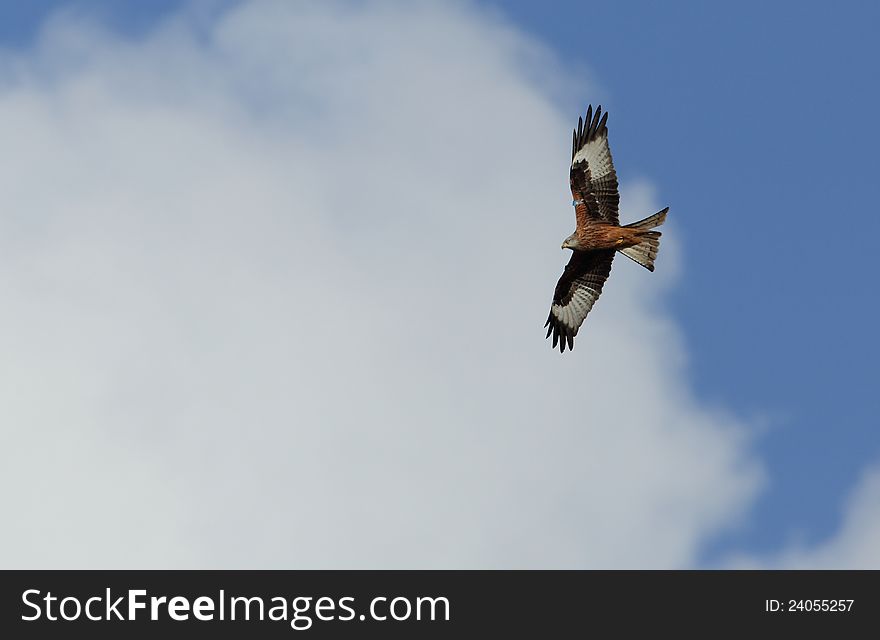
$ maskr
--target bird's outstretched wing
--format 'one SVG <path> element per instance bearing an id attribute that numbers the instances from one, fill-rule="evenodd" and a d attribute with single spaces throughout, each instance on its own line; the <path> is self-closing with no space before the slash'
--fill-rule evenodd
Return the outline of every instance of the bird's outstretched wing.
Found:
<path id="1" fill-rule="evenodd" d="M 569 350 L 573 348 L 574 338 L 587 315 L 600 295 L 604 284 L 609 275 L 614 255 L 614 250 L 599 250 L 587 252 L 574 251 L 572 256 L 557 284 L 549 316 L 545 327 L 549 327 L 546 338 L 553 334 L 553 347 L 559 346 L 560 352 L 564 352 L 567 344 Z"/>
<path id="2" fill-rule="evenodd" d="M 618 209 L 619 205 L 618 182 L 608 143 L 607 112 L 603 116 L 600 105 L 593 115 L 591 104 L 587 112 L 585 121 L 579 117 L 577 129 L 573 133 L 572 160 L 570 171 L 570 181 L 572 196 L 576 204 L 577 227 L 580 232 L 586 224 L 588 218 L 596 219 L 609 224 L 619 225 Z"/>

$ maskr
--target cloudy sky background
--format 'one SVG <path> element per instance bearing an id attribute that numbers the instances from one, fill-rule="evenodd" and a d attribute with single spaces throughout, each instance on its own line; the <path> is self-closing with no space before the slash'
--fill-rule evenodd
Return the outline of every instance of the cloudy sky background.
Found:
<path id="1" fill-rule="evenodd" d="M 877 11 L 802 7 L 797 15 L 764 9 L 761 21 L 692 4 L 599 6 L 563 3 L 538 14 L 530 3 L 178 2 L 157 3 L 61 2 L 0 4 L 0 493 L 3 567 L 407 567 L 676 567 L 749 566 L 880 567 L 880 447 L 877 442 L 874 230 L 878 91 L 871 79 L 878 46 L 866 38 Z M 605 104 L 623 190 L 622 217 L 631 221 L 671 206 L 655 274 L 620 259 L 572 354 L 551 351 L 542 331 L 552 289 L 567 257 L 557 247 L 574 225 L 566 176 L 571 126 L 588 102 Z"/>

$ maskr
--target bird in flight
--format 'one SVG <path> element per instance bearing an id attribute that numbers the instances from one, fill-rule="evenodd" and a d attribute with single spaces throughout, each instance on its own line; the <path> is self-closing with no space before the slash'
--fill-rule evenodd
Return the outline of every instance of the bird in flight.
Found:
<path id="1" fill-rule="evenodd" d="M 573 131 L 572 160 L 570 170 L 570 185 L 576 216 L 576 230 L 562 242 L 562 249 L 572 249 L 572 256 L 557 284 L 547 323 L 547 339 L 553 334 L 553 349 L 558 345 L 561 352 L 573 349 L 574 339 L 581 325 L 598 298 L 609 275 L 615 253 L 619 252 L 653 272 L 661 233 L 653 230 L 665 221 L 668 207 L 643 220 L 623 226 L 619 224 L 618 209 L 619 201 L 618 182 L 608 143 L 607 118 L 599 106 L 594 115 L 590 104 L 585 119 L 579 118 L 577 129 Z"/>

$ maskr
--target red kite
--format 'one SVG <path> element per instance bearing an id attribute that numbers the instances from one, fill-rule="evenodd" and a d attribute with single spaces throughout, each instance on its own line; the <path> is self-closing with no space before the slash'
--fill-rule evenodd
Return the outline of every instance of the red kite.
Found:
<path id="1" fill-rule="evenodd" d="M 572 249 L 572 256 L 557 284 L 547 324 L 547 339 L 553 334 L 553 349 L 559 344 L 560 352 L 573 349 L 574 339 L 581 325 L 601 293 L 604 284 L 609 275 L 615 252 L 619 252 L 653 272 L 661 233 L 652 229 L 663 224 L 669 207 L 641 221 L 620 227 L 618 215 L 619 194 L 617 178 L 607 139 L 607 112 L 603 116 L 600 105 L 593 116 L 591 104 L 584 120 L 579 118 L 577 129 L 573 133 L 572 160 L 570 171 L 570 184 L 576 215 L 576 229 L 562 244 L 562 249 Z"/>

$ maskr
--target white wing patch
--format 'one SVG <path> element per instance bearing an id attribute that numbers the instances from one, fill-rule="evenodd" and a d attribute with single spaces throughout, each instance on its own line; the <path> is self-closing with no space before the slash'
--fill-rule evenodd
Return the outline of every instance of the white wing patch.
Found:
<path id="1" fill-rule="evenodd" d="M 564 305 L 554 303 L 551 307 L 551 311 L 555 317 L 575 334 L 592 308 L 600 293 L 580 283 L 568 303 Z"/>
<path id="2" fill-rule="evenodd" d="M 585 161 L 588 165 L 593 180 L 597 181 L 612 172 L 614 168 L 608 143 L 607 132 L 588 142 L 579 149 L 572 160 L 572 166 L 581 161 Z"/>

